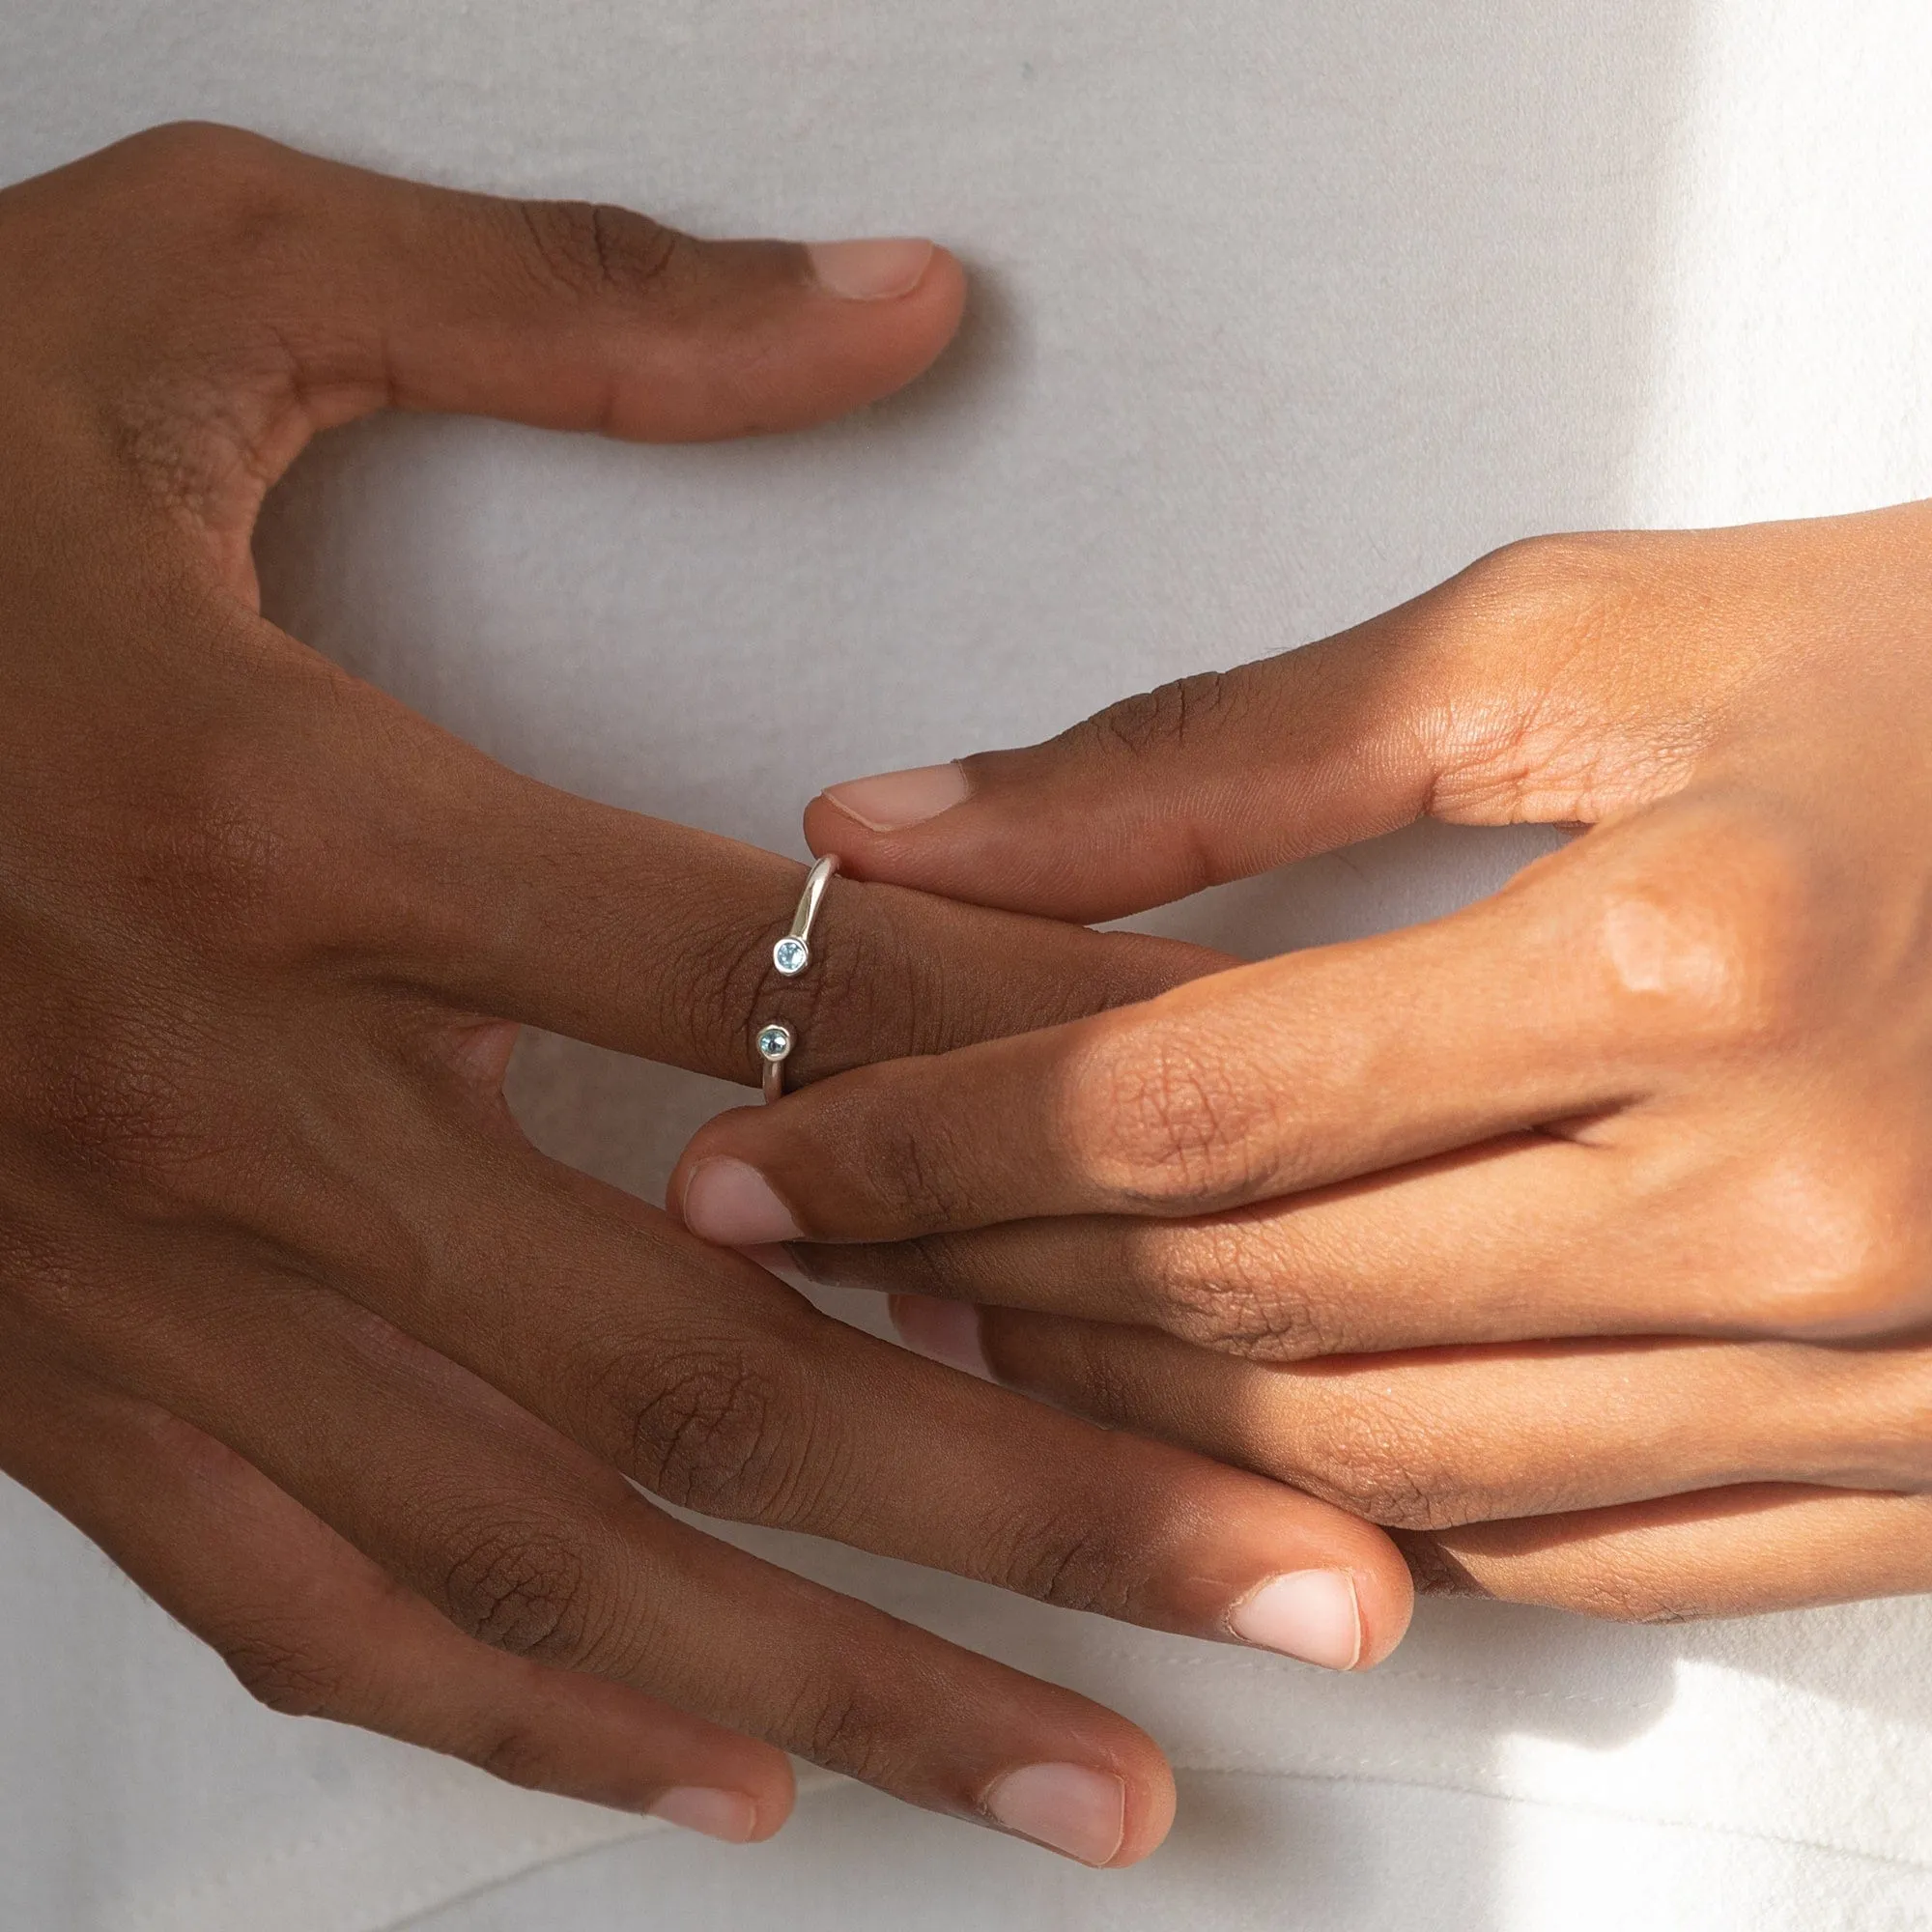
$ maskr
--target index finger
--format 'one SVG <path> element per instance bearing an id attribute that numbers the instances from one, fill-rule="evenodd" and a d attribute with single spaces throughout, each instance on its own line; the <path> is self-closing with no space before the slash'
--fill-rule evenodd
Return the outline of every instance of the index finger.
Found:
<path id="1" fill-rule="evenodd" d="M 1570 895 L 1519 887 L 1444 921 L 1365 941 L 1319 949 L 1201 979 L 1136 1007 L 930 1059 L 865 1067 L 765 1112 L 724 1114 L 696 1134 L 672 1178 L 670 1196 L 695 1233 L 730 1246 L 805 1238 L 877 1242 L 1067 1213 L 1197 1215 L 1333 1182 L 1545 1123 L 1613 1109 L 1634 1096 L 1630 1039 L 1617 1037 L 1606 967 L 1581 945 Z"/>
<path id="2" fill-rule="evenodd" d="M 222 628 L 232 636 L 239 621 L 269 654 L 281 689 L 244 745 L 225 747 L 219 795 L 202 804 L 269 863 L 245 878 L 249 914 L 276 949 L 306 950 L 389 987 L 400 983 L 464 1013 L 515 1021 L 717 1077 L 756 1084 L 762 1071 L 754 1036 L 769 1021 L 788 1026 L 798 1042 L 785 1069 L 794 1086 L 873 1060 L 932 1052 L 1138 1001 L 1225 963 L 1224 954 L 1146 934 L 1102 934 L 1051 920 L 964 905 L 900 887 L 835 878 L 817 916 L 809 969 L 786 979 L 772 956 L 793 917 L 807 867 L 728 838 L 581 798 L 517 774 L 256 620 L 226 612 Z"/>
<path id="3" fill-rule="evenodd" d="M 519 784 L 492 826 L 469 902 L 487 914 L 481 944 L 450 949 L 442 990 L 465 1005 L 616 1049 L 738 1081 L 756 1082 L 762 1069 L 753 1039 L 767 1022 L 784 1024 L 797 1041 L 785 1071 L 795 1085 L 880 1059 L 926 1055 L 1140 1001 L 1225 963 L 1221 955 L 1179 942 L 1127 933 L 1101 934 L 1055 921 L 972 907 L 896 886 L 832 879 L 813 927 L 810 964 L 793 979 L 777 970 L 773 947 L 787 932 L 807 871 L 802 865 L 718 836 Z"/>

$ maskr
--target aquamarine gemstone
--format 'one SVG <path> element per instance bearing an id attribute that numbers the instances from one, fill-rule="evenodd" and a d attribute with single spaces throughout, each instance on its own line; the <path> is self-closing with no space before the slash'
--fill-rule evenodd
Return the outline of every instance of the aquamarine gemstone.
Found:
<path id="1" fill-rule="evenodd" d="M 792 977 L 802 972 L 809 963 L 810 952 L 806 941 L 794 936 L 785 936 L 775 945 L 773 958 L 778 971 L 782 975 Z"/>
<path id="2" fill-rule="evenodd" d="M 757 1036 L 756 1044 L 760 1056 L 767 1061 L 781 1061 L 789 1053 L 792 1043 L 791 1034 L 784 1026 L 775 1024 L 764 1027 Z"/>

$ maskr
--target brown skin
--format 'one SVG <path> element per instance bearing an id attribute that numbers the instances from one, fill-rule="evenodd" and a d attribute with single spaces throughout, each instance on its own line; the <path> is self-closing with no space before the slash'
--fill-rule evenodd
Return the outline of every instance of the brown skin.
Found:
<path id="1" fill-rule="evenodd" d="M 542 426 L 669 440 L 807 427 L 897 387 L 939 354 L 961 312 L 961 271 L 938 251 L 889 299 L 840 299 L 793 245 L 693 242 L 622 211 L 511 203 L 429 189 L 312 159 L 229 129 L 164 128 L 0 194 L 0 1463 L 74 1520 L 273 1704 L 373 1726 L 546 1788 L 648 1810 L 675 1786 L 726 1793 L 727 1835 L 768 1836 L 790 1806 L 789 1749 L 934 1808 L 983 1821 L 990 1788 L 1018 1766 L 1069 1761 L 1122 1780 L 1122 1865 L 1158 1842 L 1173 1808 L 1170 1774 L 1152 1742 L 1115 1715 L 759 1562 L 653 1508 L 630 1484 L 715 1516 L 789 1526 L 1164 1629 L 1226 1637 L 1230 1605 L 1281 1570 L 1330 1564 L 1356 1577 L 1369 1662 L 1400 1637 L 1410 1582 L 1385 1535 L 1273 1482 L 1055 1413 L 827 1321 L 753 1264 L 701 1243 L 660 1211 L 539 1157 L 505 1112 L 500 1076 L 521 1023 L 733 1079 L 754 1078 L 753 1024 L 791 1020 L 804 1080 L 877 1056 L 939 1050 L 1141 1000 L 1221 962 L 1206 954 L 841 881 L 822 916 L 840 944 L 796 986 L 769 973 L 802 871 L 779 856 L 567 796 L 511 774 L 311 653 L 260 617 L 248 544 L 263 495 L 314 433 L 384 406 L 493 413 Z"/>
<path id="2" fill-rule="evenodd" d="M 984 1306 L 976 1339 L 998 1378 L 1077 1411 L 1204 1450 L 1307 1488 L 1397 1528 L 1432 1581 L 1624 1618 L 1727 1614 L 1932 1588 L 1932 503 L 1840 519 L 1710 532 L 1537 540 L 1500 553 L 1407 606 L 1306 650 L 1136 698 L 1043 746 L 965 760 L 965 802 L 898 830 L 867 829 L 828 794 L 806 822 L 856 873 L 1038 915 L 1107 919 L 1431 815 L 1463 823 L 1554 822 L 1591 828 L 1484 903 L 1413 930 L 1284 956 L 1190 982 L 1136 1009 L 836 1079 L 759 1117 L 728 1114 L 701 1131 L 673 1179 L 674 1199 L 720 1154 L 760 1169 L 804 1235 L 794 1254 L 811 1275 Z M 902 1325 L 965 1354 L 975 1331 L 908 1300 Z M 854 794 L 880 825 L 877 784 Z"/>

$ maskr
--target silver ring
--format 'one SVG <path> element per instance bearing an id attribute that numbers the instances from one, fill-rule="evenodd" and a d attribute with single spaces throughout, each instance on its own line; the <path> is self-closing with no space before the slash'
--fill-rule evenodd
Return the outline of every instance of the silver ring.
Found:
<path id="1" fill-rule="evenodd" d="M 811 956 L 810 941 L 812 926 L 829 883 L 839 867 L 837 856 L 821 858 L 809 872 L 789 930 L 774 944 L 772 958 L 775 970 L 784 979 L 795 979 L 810 967 Z M 762 1092 L 768 1105 L 783 1095 L 784 1064 L 797 1043 L 791 1029 L 776 1021 L 761 1025 L 755 1036 L 755 1047 L 762 1063 Z"/>

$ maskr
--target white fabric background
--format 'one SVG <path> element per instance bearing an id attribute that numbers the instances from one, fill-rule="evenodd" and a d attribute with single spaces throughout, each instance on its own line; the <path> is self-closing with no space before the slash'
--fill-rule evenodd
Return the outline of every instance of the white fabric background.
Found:
<path id="1" fill-rule="evenodd" d="M 820 436 L 748 448 L 642 452 L 474 424 L 384 422 L 336 438 L 298 471 L 264 541 L 271 608 L 302 635 L 521 768 L 606 798 L 795 850 L 798 806 L 826 780 L 1036 737 L 1129 688 L 1296 642 L 1408 594 L 1490 546 L 1529 530 L 1814 512 L 1932 493 L 1932 168 L 1920 110 L 1932 26 L 1915 0 L 1663 0 L 1612 11 L 1576 0 L 105 0 L 62 9 L 0 5 L 0 177 L 30 173 L 158 118 L 217 115 L 356 159 L 475 185 L 620 198 L 717 232 L 938 232 L 975 266 L 977 302 L 960 348 L 918 392 Z M 1908 1927 L 1932 1919 L 1932 1613 L 1917 1602 L 1702 1629 L 1616 1631 L 1495 1605 L 1427 1605 L 1398 1658 L 1359 1682 L 1108 1626 L 809 1544 L 783 1546 L 802 1565 L 1129 1710 L 1183 1766 L 1183 1815 L 1170 1847 L 1138 1872 L 1102 1878 L 822 1780 L 777 1845 L 740 1854 L 489 1781 L 379 1740 L 256 1712 L 214 1663 L 30 1497 L 0 1488 L 0 1926 L 134 1932 L 377 1932 L 418 1916 L 437 1932 L 718 1926 L 1257 1928 Z M 1490 887 L 1537 841 L 1422 832 L 1217 895 L 1169 923 L 1252 952 L 1407 920 Z M 538 1039 L 518 1065 L 519 1105 L 547 1145 L 646 1192 L 723 1090 Z"/>

